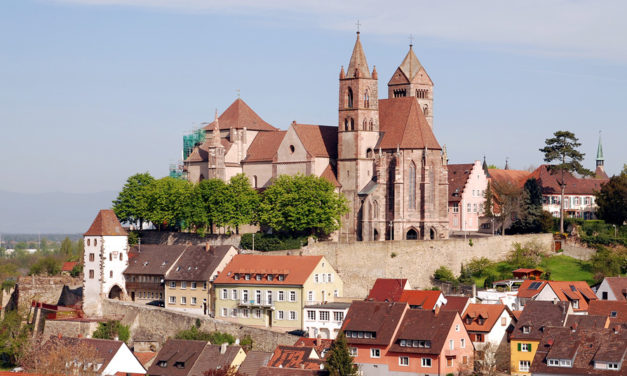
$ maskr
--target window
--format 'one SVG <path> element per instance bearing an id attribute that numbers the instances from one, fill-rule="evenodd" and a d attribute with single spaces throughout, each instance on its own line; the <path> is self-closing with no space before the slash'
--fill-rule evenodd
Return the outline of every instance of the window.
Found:
<path id="1" fill-rule="evenodd" d="M 296 311 L 290 311 L 289 314 L 289 318 L 290 320 L 294 320 L 298 319 L 296 317 Z"/>
<path id="2" fill-rule="evenodd" d="M 416 168 L 415 164 L 412 162 L 410 163 L 409 172 L 409 195 L 408 200 L 410 209 L 415 209 L 416 207 Z"/>
<path id="3" fill-rule="evenodd" d="M 452 358 L 447 358 L 447 367 L 454 367 L 454 359 Z"/>
<path id="4" fill-rule="evenodd" d="M 291 302 L 295 302 L 296 300 L 296 292 L 294 291 L 290 291 L 289 294 L 289 299 Z"/>
<path id="5" fill-rule="evenodd" d="M 245 308 L 243 309 L 242 310 L 242 317 L 244 318 L 248 318 L 249 316 L 249 309 Z"/>
<path id="6" fill-rule="evenodd" d="M 181 284 L 181 289 L 186 289 L 187 285 L 187 282 L 186 281 L 182 281 Z"/>
<path id="7" fill-rule="evenodd" d="M 228 290 L 226 289 L 222 289 L 222 300 L 224 300 L 228 299 Z"/>
<path id="8" fill-rule="evenodd" d="M 278 291 L 277 296 L 277 300 L 280 301 L 284 301 L 285 299 L 284 295 L 284 291 Z"/>
<path id="9" fill-rule="evenodd" d="M 174 281 L 170 281 L 169 283 L 169 287 L 172 288 L 176 288 L 176 282 Z"/>
<path id="10" fill-rule="evenodd" d="M 123 259 L 123 255 L 120 251 L 119 256 L 119 260 L 122 261 Z"/>
<path id="11" fill-rule="evenodd" d="M 573 309 L 579 309 L 579 300 L 575 299 L 577 300 L 573 300 Z"/>
<path id="12" fill-rule="evenodd" d="M 559 366 L 559 360 L 557 359 L 548 359 L 548 365 L 551 366 Z"/>
<path id="13" fill-rule="evenodd" d="M 242 293 L 242 301 L 247 302 L 248 302 L 249 298 L 249 294 L 248 290 L 243 290 Z"/>
<path id="14" fill-rule="evenodd" d="M 501 326 L 505 326 L 507 325 L 507 321 L 506 317 L 502 317 L 501 320 Z"/>
<path id="15" fill-rule="evenodd" d="M 273 298 L 272 297 L 272 292 L 271 290 L 267 290 L 266 293 L 266 303 L 270 305 L 272 305 Z"/>
<path id="16" fill-rule="evenodd" d="M 269 281 L 273 281 L 274 276 L 272 274 L 268 274 L 270 275 L 267 275 L 267 280 Z"/>
<path id="17" fill-rule="evenodd" d="M 90 253 L 89 256 L 89 261 L 93 261 L 91 262 L 95 261 L 95 255 L 94 253 Z"/>
<path id="18" fill-rule="evenodd" d="M 222 317 L 226 317 L 228 314 L 228 309 L 226 308 L 222 308 Z"/>
<path id="19" fill-rule="evenodd" d="M 111 262 L 112 260 L 112 253 L 109 253 L 109 258 Z"/>
<path id="20" fill-rule="evenodd" d="M 283 281 L 284 279 L 284 275 L 278 275 L 278 279 L 279 281 Z"/>
<path id="21" fill-rule="evenodd" d="M 530 332 L 530 327 L 528 326 L 523 326 L 522 330 L 524 334 L 529 334 Z"/>
<path id="22" fill-rule="evenodd" d="M 189 288 L 193 289 L 196 289 L 197 287 L 197 282 L 191 282 L 191 287 Z"/>
<path id="23" fill-rule="evenodd" d="M 254 312 L 254 317 L 258 319 L 261 318 L 261 310 L 259 309 L 255 309 Z"/>
<path id="24" fill-rule="evenodd" d="M 278 311 L 277 310 L 276 316 L 277 320 L 283 320 L 284 318 L 284 311 L 280 311 L 282 310 Z"/>
<path id="25" fill-rule="evenodd" d="M 370 357 L 373 358 L 380 358 L 380 349 L 376 348 L 371 348 Z"/>
<path id="26" fill-rule="evenodd" d="M 237 308 L 233 308 L 231 311 L 231 316 L 233 317 L 237 317 L 238 315 L 238 310 Z"/>
<path id="27" fill-rule="evenodd" d="M 617 363 L 607 363 L 607 369 L 616 370 L 620 369 L 619 368 L 619 364 Z"/>
<path id="28" fill-rule="evenodd" d="M 232 300 L 237 300 L 238 298 L 238 290 L 236 289 L 232 289 Z M 225 289 L 224 291 L 226 291 Z"/>
<path id="29" fill-rule="evenodd" d="M 95 270 L 91 269 L 89 271 L 89 279 L 94 279 L 94 271 Z"/>
<path id="30" fill-rule="evenodd" d="M 329 321 L 330 314 L 329 311 L 320 311 L 319 315 L 320 317 L 320 321 Z"/>
<path id="31" fill-rule="evenodd" d="M 262 280 L 262 276 L 261 274 L 257 274 L 255 277 L 255 278 L 257 281 L 261 281 Z"/>
<path id="32" fill-rule="evenodd" d="M 350 355 L 353 357 L 357 357 L 358 353 L 358 349 L 355 347 L 351 347 L 350 350 Z"/>
<path id="33" fill-rule="evenodd" d="M 460 339 L 460 346 L 461 348 L 465 348 L 465 339 L 461 338 L 463 339 Z"/>
<path id="34" fill-rule="evenodd" d="M 181 297 L 181 304 L 184 305 L 185 305 L 187 300 L 186 301 L 186 297 Z"/>
<path id="35" fill-rule="evenodd" d="M 238 280 L 240 279 L 240 275 L 236 273 L 233 278 L 235 279 L 233 280 Z"/>
<path id="36" fill-rule="evenodd" d="M 531 344 L 527 343 L 521 343 L 523 344 L 519 344 L 519 350 L 522 352 L 530 352 L 531 350 Z"/>
<path id="37" fill-rule="evenodd" d="M 471 213 L 471 205 L 469 202 L 467 205 L 467 212 L 470 213 Z"/>
<path id="38" fill-rule="evenodd" d="M 561 359 L 560 362 L 560 366 L 563 367 L 571 367 L 572 365 L 572 361 L 569 359 Z"/>
<path id="39" fill-rule="evenodd" d="M 307 316 L 308 320 L 316 321 L 316 312 L 313 310 L 308 310 L 307 312 Z"/>
<path id="40" fill-rule="evenodd" d="M 313 301 L 314 299 L 314 292 L 312 291 L 308 291 L 308 295 L 306 296 L 308 296 L 307 300 L 309 301 Z"/>
<path id="41" fill-rule="evenodd" d="M 455 213 L 459 213 L 459 203 L 453 203 L 452 212 Z"/>
<path id="42" fill-rule="evenodd" d="M 109 274 L 111 279 L 112 277 L 113 279 L 113 271 L 111 270 Z"/>
<path id="43" fill-rule="evenodd" d="M 343 321 L 344 317 L 344 312 L 334 312 L 334 321 L 338 321 L 339 322 Z"/>
<path id="44" fill-rule="evenodd" d="M 401 356 L 400 358 L 399 356 L 399 365 L 404 366 L 408 366 L 409 364 L 409 358 L 405 356 Z"/>
<path id="45" fill-rule="evenodd" d="M 432 359 L 430 358 L 423 358 L 422 357 L 421 362 L 422 367 L 431 367 L 432 365 Z"/>
<path id="46" fill-rule="evenodd" d="M 478 207 L 476 203 L 474 203 L 473 206 L 473 212 L 476 213 L 477 213 Z"/>
<path id="47" fill-rule="evenodd" d="M 449 348 L 450 350 L 454 350 L 454 340 L 449 340 Z"/>
<path id="48" fill-rule="evenodd" d="M 319 276 L 320 275 L 316 274 L 314 276 L 314 281 L 315 283 L 319 283 Z"/>
<path id="49" fill-rule="evenodd" d="M 334 290 L 334 297 L 339 297 L 339 290 Z"/>
<path id="50" fill-rule="evenodd" d="M 172 304 L 176 304 L 176 297 L 174 296 L 170 296 L 169 299 L 169 303 Z"/>
<path id="51" fill-rule="evenodd" d="M 455 327 L 455 331 L 458 332 L 460 331 L 460 326 L 458 323 Z"/>
<path id="52" fill-rule="evenodd" d="M 353 108 L 353 92 L 351 88 L 349 86 L 347 93 L 347 108 Z"/>
<path id="53" fill-rule="evenodd" d="M 364 106 L 365 108 L 369 108 L 369 95 L 368 90 L 366 90 L 364 96 Z"/>
<path id="54" fill-rule="evenodd" d="M 90 239 L 87 239 L 87 246 L 90 246 Z"/>
<path id="55" fill-rule="evenodd" d="M 245 280 L 250 280 L 251 277 L 250 274 L 245 274 Z"/>
<path id="56" fill-rule="evenodd" d="M 196 305 L 197 303 L 197 298 L 195 297 L 191 297 L 191 305 Z"/>
<path id="57" fill-rule="evenodd" d="M 529 372 L 530 365 L 530 361 L 526 360 L 523 360 L 519 361 L 519 371 L 522 372 Z"/>

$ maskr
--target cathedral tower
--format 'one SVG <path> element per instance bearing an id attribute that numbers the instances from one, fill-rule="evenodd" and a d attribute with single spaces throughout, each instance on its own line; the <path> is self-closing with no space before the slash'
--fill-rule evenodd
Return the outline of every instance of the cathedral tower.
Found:
<path id="1" fill-rule="evenodd" d="M 359 212 L 361 203 L 357 196 L 359 192 L 372 178 L 374 165 L 373 166 L 374 149 L 379 137 L 378 92 L 378 80 L 376 68 L 370 73 L 360 39 L 360 33 L 357 31 L 357 37 L 347 71 L 341 68 L 339 83 L 338 166 L 337 171 L 339 183 L 351 206 L 348 220 L 344 221 L 343 233 L 355 234 L 357 229 L 357 213 Z"/>
<path id="2" fill-rule="evenodd" d="M 426 71 L 414 53 L 412 44 L 410 44 L 408 53 L 388 83 L 388 98 L 408 97 L 412 96 L 417 98 L 420 105 L 430 126 L 433 130 L 433 83 Z"/>

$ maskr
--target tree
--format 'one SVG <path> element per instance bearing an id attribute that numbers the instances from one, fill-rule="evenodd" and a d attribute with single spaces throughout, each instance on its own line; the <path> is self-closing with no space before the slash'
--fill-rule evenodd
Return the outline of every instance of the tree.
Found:
<path id="1" fill-rule="evenodd" d="M 241 173 L 232 177 L 227 187 L 228 207 L 227 223 L 235 228 L 239 235 L 239 227 L 244 224 L 250 224 L 255 223 L 260 200 L 259 195 L 256 190 L 252 188 L 250 181 L 245 174 Z"/>
<path id="2" fill-rule="evenodd" d="M 343 331 L 340 331 L 332 344 L 324 367 L 329 371 L 329 376 L 350 376 L 357 375 L 357 367 L 353 362 L 353 358 L 350 354 L 345 335 Z"/>
<path id="3" fill-rule="evenodd" d="M 76 243 L 76 255 L 79 256 L 79 261 L 82 262 L 84 251 L 84 243 L 83 239 L 79 239 Z"/>
<path id="4" fill-rule="evenodd" d="M 42 258 L 30 267 L 28 275 L 41 275 L 46 274 L 52 276 L 60 274 L 61 270 L 61 263 L 53 256 L 47 256 Z"/>
<path id="5" fill-rule="evenodd" d="M 181 222 L 186 216 L 187 205 L 189 205 L 193 187 L 191 183 L 185 180 L 168 177 L 164 177 L 153 182 L 144 190 L 146 201 L 146 219 L 150 221 L 156 226 L 161 228 L 185 226 Z"/>
<path id="6" fill-rule="evenodd" d="M 126 183 L 113 202 L 113 209 L 117 217 L 122 221 L 131 223 L 135 223 L 139 221 L 140 229 L 142 229 L 144 220 L 147 216 L 147 204 L 146 200 L 145 189 L 152 184 L 155 180 L 148 172 L 136 174 L 128 178 Z"/>
<path id="7" fill-rule="evenodd" d="M 512 224 L 511 231 L 513 233 L 529 233 L 540 232 L 542 228 L 541 220 L 543 215 L 542 206 L 542 192 L 541 187 L 537 179 L 531 178 L 525 182 L 522 194 L 519 215 L 516 221 Z"/>
<path id="8" fill-rule="evenodd" d="M 18 361 L 25 353 L 28 345 L 29 338 L 31 333 L 30 326 L 26 325 L 22 326 L 22 317 L 15 310 L 6 312 L 3 319 L 0 323 L 0 363 L 4 363 L 5 366 L 12 366 L 16 365 Z"/>
<path id="9" fill-rule="evenodd" d="M 564 199 L 564 194 L 566 186 L 566 178 L 567 174 L 577 173 L 583 176 L 589 176 L 593 175 L 592 171 L 584 168 L 581 163 L 585 154 L 578 151 L 577 148 L 581 146 L 574 134 L 568 131 L 556 131 L 552 137 L 545 140 L 546 147 L 539 149 L 544 155 L 544 161 L 550 163 L 555 161 L 558 163 L 549 166 L 550 173 L 559 175 L 558 182 L 561 189 L 560 196 L 560 232 L 564 233 L 564 215 L 563 211 Z"/>
<path id="10" fill-rule="evenodd" d="M 491 188 L 491 184 L 488 180 L 487 186 L 487 190 L 486 188 L 484 195 L 485 200 L 484 207 L 484 216 L 489 217 L 487 218 L 492 218 L 494 217 L 493 208 L 493 193 Z"/>
<path id="11" fill-rule="evenodd" d="M 499 213 L 494 218 L 496 223 L 501 229 L 501 234 L 504 234 L 506 226 L 511 219 L 516 216 L 519 210 L 522 188 L 517 185 L 516 183 L 509 180 L 494 180 L 490 186 L 493 190 L 492 195 L 493 207 L 492 211 L 494 214 Z"/>
<path id="12" fill-rule="evenodd" d="M 627 165 L 620 175 L 612 176 L 609 181 L 601 186 L 601 190 L 596 193 L 597 216 L 605 221 L 605 222 L 620 226 L 627 220 Z"/>
<path id="13" fill-rule="evenodd" d="M 222 227 L 227 223 L 228 213 L 228 199 L 227 185 L 221 179 L 209 179 L 199 182 L 195 187 L 196 193 L 200 196 L 201 204 L 206 216 L 205 220 L 211 231 L 213 233 L 213 226 Z"/>
<path id="14" fill-rule="evenodd" d="M 67 258 L 71 256 L 73 252 L 72 251 L 72 243 L 69 237 L 65 237 L 61 244 L 60 249 L 60 253 Z"/>
<path id="15" fill-rule="evenodd" d="M 130 337 L 129 327 L 121 324 L 119 320 L 110 320 L 106 322 L 100 322 L 97 328 L 92 335 L 93 338 L 106 339 L 114 339 L 116 338 L 121 341 L 126 342 Z"/>
<path id="16" fill-rule="evenodd" d="M 342 215 L 348 212 L 347 200 L 342 194 L 335 192 L 335 187 L 326 179 L 310 175 L 306 176 L 300 175 L 281 175 L 264 193 L 260 206 L 259 219 L 261 223 L 279 231 L 284 231 L 326 235 L 340 228 Z"/>
<path id="17" fill-rule="evenodd" d="M 97 349 L 76 338 L 60 337 L 52 337 L 46 341 L 40 336 L 36 336 L 30 342 L 24 355 L 20 360 L 20 364 L 24 369 L 33 374 L 44 375 L 74 375 L 78 374 L 87 376 L 91 375 L 95 376 L 101 374 L 96 370 L 97 360 L 102 357 L 98 353 Z M 92 365 L 87 367 L 84 365 Z"/>

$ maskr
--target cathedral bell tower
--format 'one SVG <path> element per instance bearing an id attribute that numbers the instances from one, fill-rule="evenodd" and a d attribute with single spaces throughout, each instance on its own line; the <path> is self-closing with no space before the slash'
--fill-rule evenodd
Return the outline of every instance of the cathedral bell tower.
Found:
<path id="1" fill-rule="evenodd" d="M 341 68 L 339 84 L 338 163 L 338 180 L 342 187 L 342 191 L 348 200 L 350 207 L 348 218 L 344 218 L 342 233 L 347 234 L 351 237 L 356 233 L 360 233 L 357 228 L 358 219 L 361 203 L 357 193 L 371 180 L 374 173 L 374 149 L 379 137 L 378 86 L 376 67 L 370 72 L 360 40 L 359 30 L 347 71 Z"/>

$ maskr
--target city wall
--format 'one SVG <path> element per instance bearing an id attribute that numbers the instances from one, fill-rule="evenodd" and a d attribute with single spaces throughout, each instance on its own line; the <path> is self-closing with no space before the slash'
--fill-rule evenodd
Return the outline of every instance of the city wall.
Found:
<path id="1" fill-rule="evenodd" d="M 528 235 L 498 236 L 472 239 L 472 246 L 470 240 L 454 239 L 431 241 L 412 241 L 358 242 L 346 243 L 324 242 L 313 243 L 301 250 L 272 252 L 266 254 L 287 254 L 322 255 L 331 263 L 338 272 L 344 283 L 344 296 L 364 299 L 377 278 L 407 278 L 414 289 L 431 287 L 431 277 L 436 269 L 443 265 L 451 269 L 454 273 L 459 274 L 462 265 L 474 258 L 485 257 L 494 261 L 500 261 L 512 250 L 515 243 L 535 243 L 545 252 L 551 252 L 553 245 L 553 234 L 532 234 Z M 261 254 L 264 252 L 253 252 Z"/>
<path id="2" fill-rule="evenodd" d="M 231 235 L 221 234 L 209 234 L 203 237 L 197 234 L 193 233 L 158 231 L 141 231 L 141 240 L 142 244 L 162 244 L 166 245 L 189 244 L 193 244 L 195 245 L 208 243 L 211 245 L 231 245 L 239 247 L 241 236 L 236 234 Z"/>
<path id="3" fill-rule="evenodd" d="M 32 301 L 36 301 L 56 305 L 63 289 L 64 284 L 72 288 L 82 286 L 82 278 L 74 278 L 67 276 L 23 276 L 18 278 L 15 290 L 11 296 L 12 304 L 16 304 L 20 314 L 25 315 L 29 312 Z"/>

